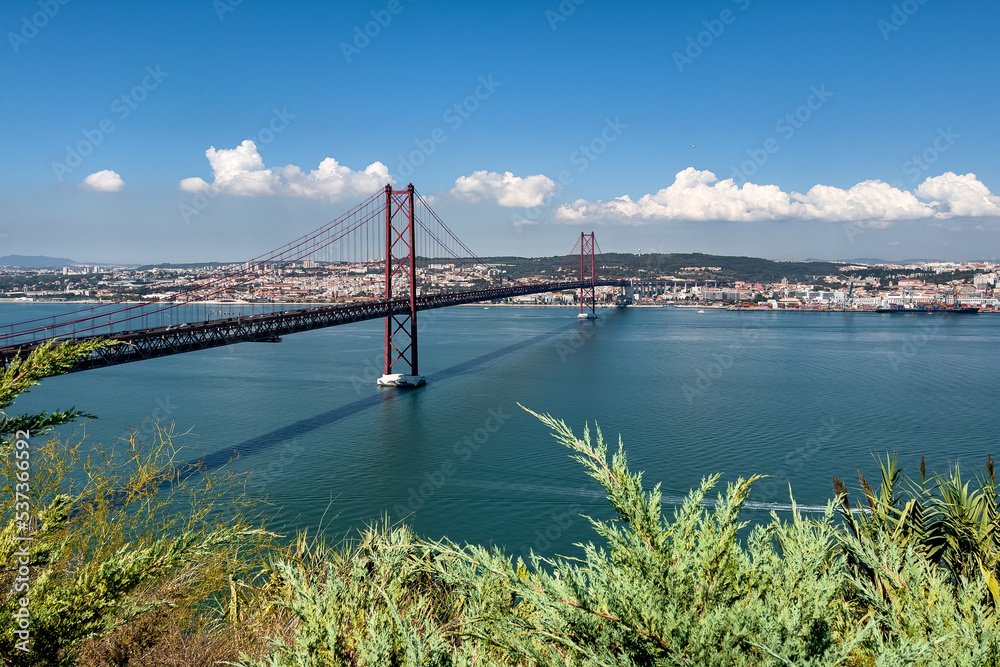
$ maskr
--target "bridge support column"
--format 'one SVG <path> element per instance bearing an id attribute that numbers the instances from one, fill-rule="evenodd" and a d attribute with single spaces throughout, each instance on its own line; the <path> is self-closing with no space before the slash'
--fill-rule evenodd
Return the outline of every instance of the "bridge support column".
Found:
<path id="1" fill-rule="evenodd" d="M 581 282 L 585 281 L 585 267 L 588 262 L 590 266 L 590 287 L 580 287 L 580 308 L 579 319 L 596 319 L 596 280 L 594 256 L 594 248 L 595 244 L 593 231 L 588 234 L 581 232 L 580 246 L 581 250 L 580 267 L 580 278 Z M 589 293 L 589 307 L 585 307 L 586 297 Z"/>
<path id="2" fill-rule="evenodd" d="M 376 381 L 379 387 L 417 387 L 425 384 L 425 379 L 418 374 L 417 318 L 416 301 L 414 188 L 411 183 L 405 190 L 394 191 L 388 183 L 385 187 L 385 236 L 386 240 L 385 257 L 385 298 L 389 303 L 389 310 L 385 322 L 385 359 L 384 374 Z"/>

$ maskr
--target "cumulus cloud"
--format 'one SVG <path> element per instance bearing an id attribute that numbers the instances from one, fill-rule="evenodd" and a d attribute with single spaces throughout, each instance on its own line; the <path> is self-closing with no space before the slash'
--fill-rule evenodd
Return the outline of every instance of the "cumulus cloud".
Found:
<path id="1" fill-rule="evenodd" d="M 122 190 L 125 184 L 121 176 L 113 170 L 102 170 L 89 175 L 81 182 L 81 187 L 88 190 L 100 192 L 117 192 Z"/>
<path id="2" fill-rule="evenodd" d="M 930 217 L 934 212 L 930 206 L 921 202 L 912 193 L 901 190 L 879 180 L 867 180 L 846 190 L 829 186 L 815 185 L 804 195 L 791 193 L 797 204 L 793 209 L 795 218 L 839 222 L 847 221 L 864 223 L 873 227 L 884 227 L 897 220 L 909 220 Z"/>
<path id="3" fill-rule="evenodd" d="M 345 198 L 370 195 L 387 183 L 394 183 L 385 164 L 374 162 L 362 171 L 355 171 L 338 163 L 334 158 L 325 158 L 316 169 L 306 172 L 296 165 L 266 168 L 253 140 L 244 140 L 240 145 L 232 149 L 209 148 L 206 152 L 214 177 L 212 184 L 196 177 L 182 179 L 179 184 L 182 190 L 195 193 L 208 192 L 248 196 L 283 195 L 335 201 Z"/>
<path id="4" fill-rule="evenodd" d="M 1000 216 L 1000 197 L 992 195 L 985 185 L 979 181 L 973 173 L 958 175 L 952 172 L 946 172 L 939 176 L 927 178 L 915 191 L 919 196 L 933 203 L 938 212 L 939 217 L 959 216 L 964 217 Z"/>
<path id="5" fill-rule="evenodd" d="M 311 198 L 323 198 L 334 200 L 355 196 L 368 195 L 392 180 L 389 176 L 387 167 L 380 162 L 371 163 L 364 171 L 353 171 L 349 168 L 339 164 L 334 158 L 325 158 L 315 170 L 305 173 L 297 166 L 291 165 L 276 169 L 286 185 L 289 194 Z"/>
<path id="6" fill-rule="evenodd" d="M 778 186 L 746 183 L 739 187 L 732 179 L 719 180 L 713 172 L 689 167 L 676 175 L 673 183 L 653 194 L 647 194 L 634 201 L 628 194 L 608 201 L 578 200 L 561 206 L 556 210 L 555 219 L 566 222 L 595 221 L 641 224 L 655 220 L 726 221 L 812 220 L 834 222 L 848 221 L 870 227 L 885 227 L 895 221 L 963 216 L 1000 216 L 1000 198 L 994 196 L 972 173 L 961 177 L 951 173 L 929 178 L 913 192 L 904 191 L 878 180 L 867 180 L 846 189 L 823 185 L 814 186 L 804 193 L 782 191 Z"/>
<path id="7" fill-rule="evenodd" d="M 553 180 L 543 175 L 535 175 L 519 178 L 510 172 L 500 173 L 482 170 L 473 172 L 470 176 L 462 176 L 456 179 L 454 187 L 450 190 L 450 194 L 474 203 L 484 199 L 495 200 L 500 206 L 529 208 L 542 205 L 547 198 L 555 194 L 557 187 Z"/>

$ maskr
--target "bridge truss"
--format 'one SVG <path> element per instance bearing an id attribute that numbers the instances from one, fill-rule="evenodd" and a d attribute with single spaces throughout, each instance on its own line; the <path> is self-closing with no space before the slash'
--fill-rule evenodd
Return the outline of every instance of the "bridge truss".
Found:
<path id="1" fill-rule="evenodd" d="M 385 317 L 385 364 L 380 386 L 417 386 L 423 382 L 418 373 L 417 314 L 421 310 L 549 292 L 580 289 L 581 314 L 589 291 L 589 314 L 594 312 L 596 286 L 625 286 L 625 281 L 600 281 L 596 275 L 594 234 L 581 234 L 581 280 L 497 285 L 489 274 L 489 268 L 446 226 L 412 185 L 395 191 L 390 184 L 336 220 L 276 250 L 243 263 L 210 269 L 153 302 L 95 304 L 53 317 L 35 318 L 0 327 L 0 364 L 5 366 L 15 358 L 48 341 L 112 339 L 119 343 L 96 351 L 70 369 L 74 372 L 243 342 L 276 342 L 284 335 Z M 290 303 L 285 311 L 268 305 L 270 312 L 249 313 L 221 310 L 241 296 L 259 297 L 261 311 L 280 287 L 294 290 L 295 279 L 314 270 L 335 273 L 352 284 L 357 293 L 345 296 L 350 302 L 307 306 Z M 464 278 L 460 289 L 438 283 L 434 266 L 447 266 Z M 330 293 L 317 295 L 317 300 L 337 297 L 331 285 Z M 591 274 L 586 278 L 584 269 L 589 262 Z"/>

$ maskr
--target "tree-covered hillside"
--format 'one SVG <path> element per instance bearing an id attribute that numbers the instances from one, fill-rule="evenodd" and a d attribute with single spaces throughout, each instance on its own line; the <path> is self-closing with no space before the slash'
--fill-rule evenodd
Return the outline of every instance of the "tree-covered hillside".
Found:
<path id="1" fill-rule="evenodd" d="M 656 278 L 663 276 L 673 276 L 680 278 L 712 279 L 725 281 L 774 282 L 786 278 L 791 282 L 808 282 L 823 276 L 840 274 L 840 264 L 829 262 L 782 262 L 759 258 L 739 256 L 722 256 L 697 253 L 679 253 L 659 254 L 605 253 L 596 257 L 599 276 L 608 278 L 637 276 Z M 543 273 L 552 274 L 560 273 L 579 274 L 579 255 L 534 258 L 512 257 L 490 257 L 481 259 L 487 263 L 503 265 L 509 277 L 516 278 Z"/>

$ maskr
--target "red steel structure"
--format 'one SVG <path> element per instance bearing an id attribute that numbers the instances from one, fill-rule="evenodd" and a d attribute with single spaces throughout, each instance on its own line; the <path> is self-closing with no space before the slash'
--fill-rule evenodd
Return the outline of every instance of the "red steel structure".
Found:
<path id="1" fill-rule="evenodd" d="M 414 387 L 426 383 L 418 374 L 417 311 L 536 294 L 580 289 L 580 318 L 595 318 L 596 286 L 630 287 L 627 281 L 597 279 L 594 252 L 599 252 L 594 233 L 580 233 L 580 280 L 556 280 L 544 283 L 522 280 L 497 284 L 474 253 L 446 226 L 412 184 L 395 191 L 391 183 L 373 193 L 340 217 L 274 250 L 239 264 L 199 269 L 188 284 L 169 297 L 134 303 L 112 301 L 78 307 L 63 313 L 0 324 L 0 369 L 47 341 L 114 339 L 118 344 L 100 348 L 68 370 L 79 371 L 245 342 L 279 342 L 284 335 L 366 320 L 385 318 L 384 373 L 377 381 L 382 387 Z M 329 293 L 331 302 L 322 304 L 275 303 L 274 284 L 281 284 L 284 269 L 311 269 L 324 267 L 351 267 L 350 272 L 362 275 L 353 284 L 363 294 L 381 291 L 383 277 L 374 275 L 384 266 L 384 293 L 378 298 L 353 299 L 355 292 Z M 418 246 L 422 257 L 450 260 L 481 284 L 477 289 L 452 289 L 431 278 L 427 288 L 418 293 L 416 269 Z M 211 300 L 233 301 L 236 312 L 207 310 Z"/>
<path id="2" fill-rule="evenodd" d="M 409 308 L 403 313 L 390 312 L 385 319 L 385 353 L 384 378 L 398 374 L 393 368 L 400 363 L 405 364 L 408 372 L 401 375 L 418 377 L 417 317 L 415 255 L 414 186 L 410 183 L 405 190 L 394 191 L 389 183 L 385 187 L 385 260 L 386 264 L 384 297 L 387 301 L 394 299 L 394 280 L 397 291 L 405 284 Z"/>
<path id="3" fill-rule="evenodd" d="M 588 234 L 581 232 L 580 243 L 581 252 L 580 259 L 580 282 L 586 281 L 585 272 L 586 261 L 589 253 L 590 275 L 590 284 L 586 287 L 581 286 L 580 291 L 580 317 L 584 317 L 585 312 L 584 308 L 585 298 L 585 294 L 588 290 L 590 294 L 590 302 L 589 309 L 590 317 L 596 317 L 595 309 L 596 299 L 596 278 L 594 252 L 595 246 L 595 239 L 593 231 Z"/>

